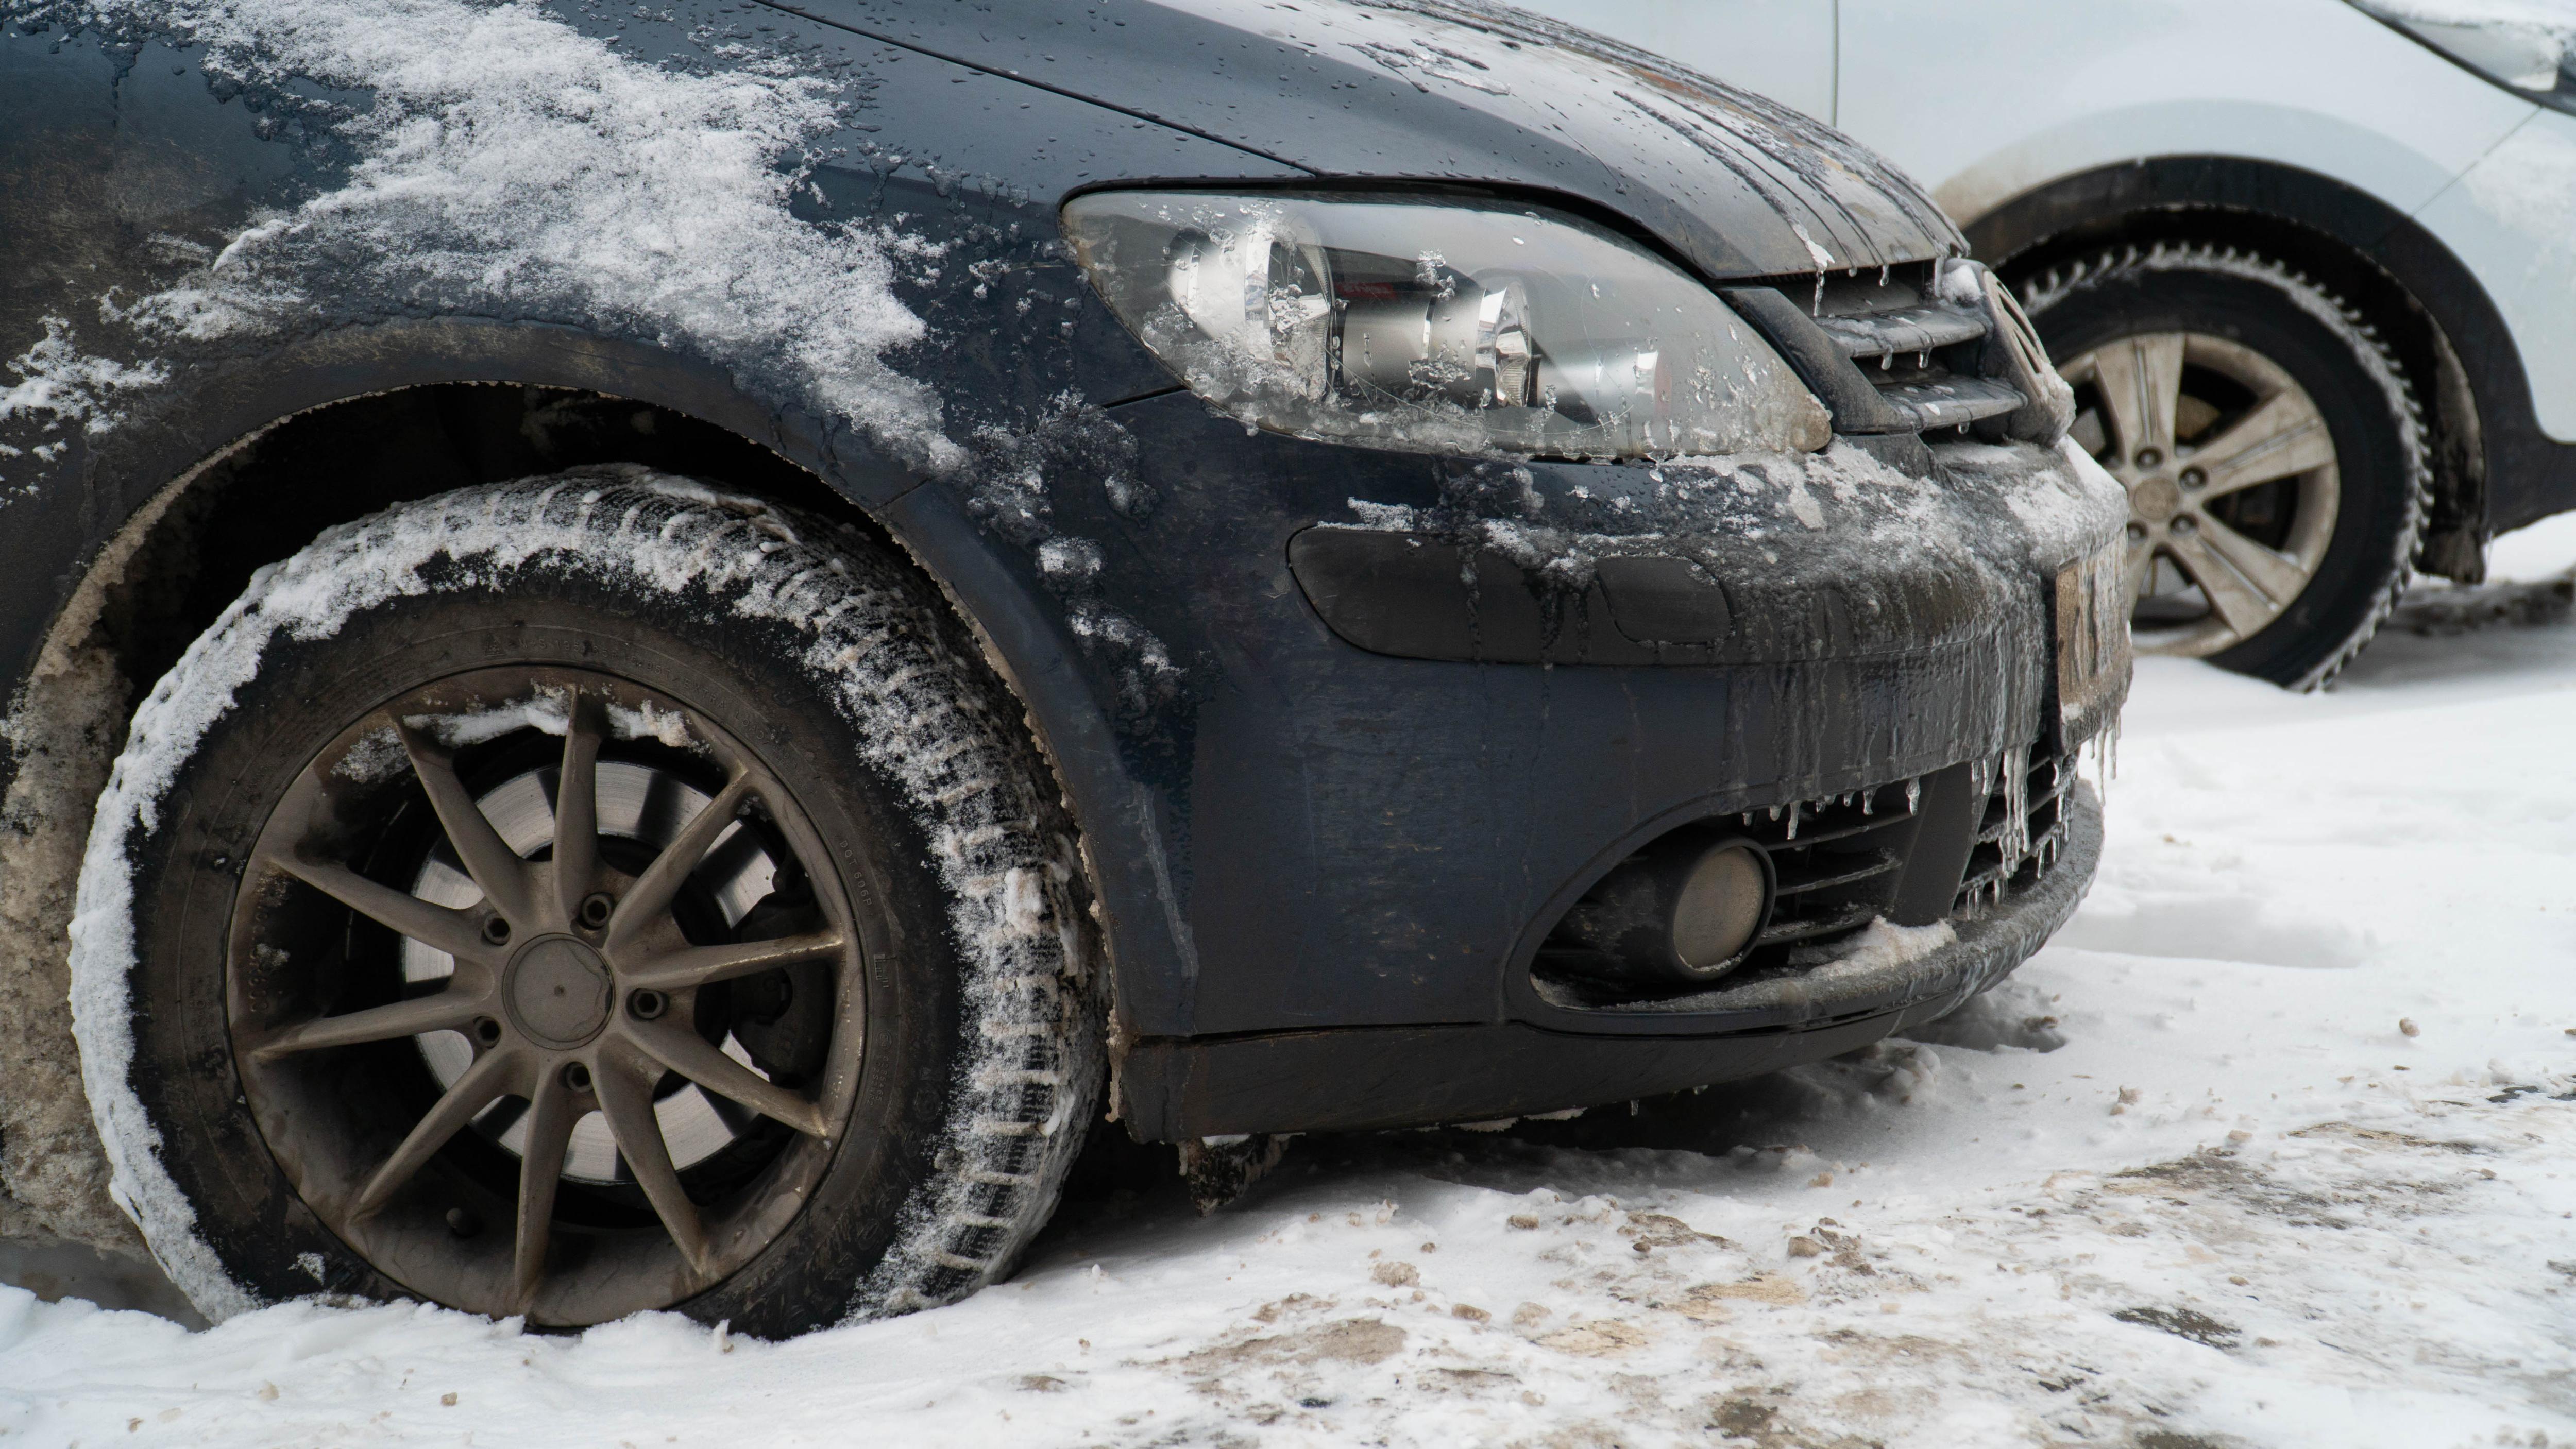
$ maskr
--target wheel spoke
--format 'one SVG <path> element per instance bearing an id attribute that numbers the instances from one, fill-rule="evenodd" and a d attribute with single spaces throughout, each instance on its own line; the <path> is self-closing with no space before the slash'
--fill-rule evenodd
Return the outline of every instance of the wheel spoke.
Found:
<path id="1" fill-rule="evenodd" d="M 825 931 L 775 939 L 686 948 L 663 954 L 621 976 L 626 986 L 671 992 L 695 988 L 837 953 L 846 947 L 846 939 L 839 931 Z"/>
<path id="2" fill-rule="evenodd" d="M 2153 449 L 2166 457 L 2172 456 L 2175 410 L 2179 400 L 2185 338 L 2178 333 L 2151 333 L 2115 340 L 2092 353 L 2096 383 L 2122 463 L 2133 463 L 2142 450 Z"/>
<path id="3" fill-rule="evenodd" d="M 411 763 L 460 862 L 496 910 L 519 932 L 533 935 L 541 926 L 533 916 L 526 863 L 506 844 L 455 772 L 451 754 L 422 732 L 397 719 L 396 727 Z"/>
<path id="4" fill-rule="evenodd" d="M 2127 547 L 2124 571 L 2128 596 L 2133 602 L 2147 597 L 2151 584 L 2155 553 L 2153 543 L 2144 537 L 2131 540 Z"/>
<path id="5" fill-rule="evenodd" d="M 602 737 L 599 700 L 576 693 L 570 701 L 568 725 L 554 807 L 553 872 L 558 913 L 563 922 L 577 921 L 581 902 L 595 878 L 597 851 L 596 764 Z"/>
<path id="6" fill-rule="evenodd" d="M 2229 563 L 2264 595 L 2276 612 L 2291 603 L 2306 586 L 2310 577 L 2297 563 L 2217 519 L 2203 515 L 2199 535 L 2210 550 Z"/>
<path id="7" fill-rule="evenodd" d="M 433 1031 L 461 1029 L 469 1025 L 482 1005 L 477 994 L 452 989 L 419 998 L 316 1019 L 279 1031 L 253 1048 L 253 1055 L 264 1060 L 302 1052 L 396 1039 Z"/>
<path id="8" fill-rule="evenodd" d="M 339 865 L 305 859 L 289 854 L 266 856 L 268 862 L 364 916 L 400 934 L 459 959 L 488 965 L 489 947 L 482 937 L 479 920 L 474 915 L 427 901 L 369 879 Z"/>
<path id="9" fill-rule="evenodd" d="M 2269 624 L 2278 615 L 2279 607 L 2206 545 L 2205 534 L 2171 537 L 2166 543 L 2177 564 L 2200 588 L 2217 616 L 2241 638 L 2249 636 Z"/>
<path id="10" fill-rule="evenodd" d="M 2193 450 L 2187 462 L 2206 473 L 2208 481 L 2194 492 L 2196 498 L 2207 499 L 2335 463 L 2336 455 L 2325 421 L 2312 405 L 2291 393 L 2281 393 L 2265 401 L 2208 444 Z"/>
<path id="11" fill-rule="evenodd" d="M 454 1134 L 494 1100 L 510 1092 L 517 1083 L 519 1064 L 512 1052 L 487 1051 L 465 1070 L 415 1126 L 362 1190 L 351 1209 L 351 1217 L 363 1217 L 381 1208 Z"/>
<path id="12" fill-rule="evenodd" d="M 653 1109 L 653 1086 L 661 1071 L 657 1064 L 610 1062 L 604 1053 L 595 1077 L 596 1094 L 622 1158 L 686 1260 L 701 1276 L 710 1272 L 709 1249 L 697 1209 L 685 1193 Z"/>
<path id="13" fill-rule="evenodd" d="M 714 799 L 692 816 L 616 905 L 609 927 L 607 943 L 611 950 L 631 939 L 668 911 L 680 888 L 752 792 L 749 774 L 737 775 Z"/>
<path id="14" fill-rule="evenodd" d="M 829 1138 L 829 1127 L 818 1105 L 765 1079 L 685 1027 L 662 1022 L 629 1024 L 634 1042 L 662 1064 L 705 1089 L 739 1103 L 809 1136 Z"/>
<path id="15" fill-rule="evenodd" d="M 573 1091 L 552 1072 L 541 1075 L 534 1088 L 525 1121 L 514 1255 L 514 1300 L 521 1313 L 529 1310 L 544 1273 L 544 1262 L 550 1236 L 551 1217 L 570 1137 L 578 1117 Z"/>

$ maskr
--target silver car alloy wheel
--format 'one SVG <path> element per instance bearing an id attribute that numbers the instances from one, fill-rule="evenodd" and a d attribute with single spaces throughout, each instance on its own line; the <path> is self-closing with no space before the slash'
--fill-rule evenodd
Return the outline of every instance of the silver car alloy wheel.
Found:
<path id="1" fill-rule="evenodd" d="M 2314 580 L 2333 536 L 2341 497 L 2336 452 L 2325 418 L 2308 393 L 2278 364 L 2239 343 L 2198 331 L 2133 334 L 2080 354 L 2060 369 L 2077 394 L 2078 415 L 2071 434 L 2127 489 L 2130 501 L 2128 569 L 2136 644 L 2140 652 L 2199 657 L 2230 649 L 2275 623 Z"/>

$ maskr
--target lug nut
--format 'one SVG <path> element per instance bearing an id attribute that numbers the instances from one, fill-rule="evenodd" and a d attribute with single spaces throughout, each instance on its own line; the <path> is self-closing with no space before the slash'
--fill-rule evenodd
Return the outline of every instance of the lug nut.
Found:
<path id="1" fill-rule="evenodd" d="M 566 1087 L 576 1092 L 585 1092 L 591 1089 L 591 1075 L 585 1063 L 576 1061 L 567 1064 L 561 1071 L 561 1080 Z"/>
<path id="2" fill-rule="evenodd" d="M 486 1047 L 497 1045 L 502 1035 L 501 1025 L 496 1019 L 488 1017 L 477 1017 L 472 1024 L 472 1034 L 475 1040 Z"/>
<path id="3" fill-rule="evenodd" d="M 2197 528 L 2196 520 L 2187 514 L 2174 519 L 2169 526 L 2172 532 L 2182 535 L 2189 535 L 2195 533 Z"/>
<path id="4" fill-rule="evenodd" d="M 2135 464 L 2139 469 L 2150 469 L 2157 467 L 2163 460 L 2162 454 L 2156 448 L 2141 449 L 2136 455 Z"/>
<path id="5" fill-rule="evenodd" d="M 450 1208 L 445 1215 L 446 1222 L 452 1234 L 460 1238 L 470 1238 L 480 1233 L 482 1222 L 478 1216 L 465 1208 Z"/>
<path id="6" fill-rule="evenodd" d="M 604 928 L 612 917 L 614 909 L 614 898 L 605 892 L 594 892 L 583 899 L 578 908 L 578 917 L 581 924 L 589 929 L 596 930 Z"/>
<path id="7" fill-rule="evenodd" d="M 2144 541 L 2148 535 L 2148 530 L 2145 524 L 2132 520 L 2126 527 L 2128 537 L 2134 542 Z"/>
<path id="8" fill-rule="evenodd" d="M 489 945 L 498 946 L 507 944 L 511 936 L 511 927 L 505 919 L 496 915 L 487 918 L 480 929 L 482 937 Z"/>
<path id="9" fill-rule="evenodd" d="M 2207 483 L 2207 474 L 2199 467 L 2187 467 L 2180 473 L 2179 478 L 2183 486 L 2190 489 L 2198 489 Z"/>
<path id="10" fill-rule="evenodd" d="M 630 1013 L 639 1020 L 653 1020 L 664 1014 L 668 1004 L 666 996 L 660 991 L 647 988 L 639 988 L 630 994 L 628 1004 Z"/>

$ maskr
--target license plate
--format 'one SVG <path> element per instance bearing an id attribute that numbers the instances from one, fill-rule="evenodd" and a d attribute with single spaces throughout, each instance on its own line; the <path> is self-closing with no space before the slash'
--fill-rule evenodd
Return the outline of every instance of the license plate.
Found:
<path id="1" fill-rule="evenodd" d="M 2125 699 L 2131 672 L 2130 609 L 2121 541 L 2116 542 L 2059 570 L 2055 582 L 2057 678 L 2062 727 L 2069 741 L 2087 738 L 2102 727 Z"/>

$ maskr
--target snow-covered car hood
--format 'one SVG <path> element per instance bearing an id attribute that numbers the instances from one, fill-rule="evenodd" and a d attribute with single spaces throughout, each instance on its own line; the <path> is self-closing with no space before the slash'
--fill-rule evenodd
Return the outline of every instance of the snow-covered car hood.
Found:
<path id="1" fill-rule="evenodd" d="M 1567 195 L 1642 226 L 1716 279 L 1905 263 L 1967 252 L 1960 234 L 1913 182 L 1860 144 L 1790 110 L 1597 35 L 1482 0 L 1130 0 L 1079 9 L 1050 0 L 998 0 L 969 7 L 946 0 L 788 0 L 780 8 L 1052 88 L 1334 177 L 1395 178 L 1521 188 Z"/>

